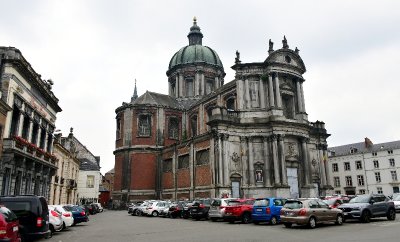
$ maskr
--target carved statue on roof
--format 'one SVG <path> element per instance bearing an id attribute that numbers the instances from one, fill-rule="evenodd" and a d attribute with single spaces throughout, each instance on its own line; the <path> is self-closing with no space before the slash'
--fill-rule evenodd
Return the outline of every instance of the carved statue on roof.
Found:
<path id="1" fill-rule="evenodd" d="M 273 50 L 273 46 L 274 44 L 271 40 L 270 38 L 269 41 L 269 48 L 268 52 L 272 52 Z"/>
<path id="2" fill-rule="evenodd" d="M 284 39 L 282 40 L 283 46 L 283 48 L 289 48 L 289 46 L 287 42 L 287 40 L 284 34 Z"/>
<path id="3" fill-rule="evenodd" d="M 240 58 L 240 53 L 237 49 L 236 53 L 235 64 L 237 64 L 241 63 Z"/>

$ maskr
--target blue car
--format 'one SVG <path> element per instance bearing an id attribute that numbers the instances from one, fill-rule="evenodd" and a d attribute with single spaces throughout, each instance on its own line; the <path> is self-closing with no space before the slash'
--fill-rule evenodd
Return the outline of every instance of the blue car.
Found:
<path id="1" fill-rule="evenodd" d="M 74 205 L 67 205 L 63 207 L 66 210 L 72 212 L 73 218 L 74 218 L 74 222 L 73 225 L 84 222 L 88 222 L 89 220 L 89 219 L 85 210 L 86 209 L 80 206 Z"/>
<path id="2" fill-rule="evenodd" d="M 253 206 L 252 217 L 253 222 L 254 224 L 258 224 L 261 222 L 267 222 L 271 224 L 272 225 L 274 225 L 280 222 L 280 212 L 286 201 L 286 199 L 280 198 L 259 198 L 261 199 L 256 199 L 256 200 Z"/>

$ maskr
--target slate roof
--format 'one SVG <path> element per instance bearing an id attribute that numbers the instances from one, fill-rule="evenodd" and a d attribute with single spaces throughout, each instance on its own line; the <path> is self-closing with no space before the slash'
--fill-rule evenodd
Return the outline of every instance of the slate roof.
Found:
<path id="1" fill-rule="evenodd" d="M 152 105 L 182 109 L 183 107 L 176 99 L 168 95 L 162 94 L 146 91 L 145 93 L 136 99 L 133 103 L 133 105 Z"/>
<path id="2" fill-rule="evenodd" d="M 357 153 L 363 153 L 376 152 L 380 151 L 389 150 L 400 149 L 400 140 L 396 141 L 382 143 L 376 144 L 374 144 L 368 148 L 365 143 L 366 142 L 362 142 L 350 144 L 339 146 L 333 147 L 329 147 L 328 150 L 335 153 L 334 157 L 335 156 L 349 155 L 351 149 L 357 149 Z"/>
<path id="3" fill-rule="evenodd" d="M 99 171 L 100 169 L 98 165 L 85 158 L 81 158 L 83 159 L 79 159 L 81 163 L 80 166 L 80 170 L 87 171 Z"/>

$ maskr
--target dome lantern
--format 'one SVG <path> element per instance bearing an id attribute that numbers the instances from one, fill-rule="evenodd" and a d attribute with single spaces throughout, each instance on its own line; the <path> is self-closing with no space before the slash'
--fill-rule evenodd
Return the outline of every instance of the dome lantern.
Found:
<path id="1" fill-rule="evenodd" d="M 189 41 L 189 45 L 202 45 L 202 41 L 203 35 L 200 30 L 200 28 L 201 27 L 197 26 L 197 20 L 195 16 L 193 19 L 193 25 L 190 29 L 190 31 L 187 37 L 188 37 Z"/>

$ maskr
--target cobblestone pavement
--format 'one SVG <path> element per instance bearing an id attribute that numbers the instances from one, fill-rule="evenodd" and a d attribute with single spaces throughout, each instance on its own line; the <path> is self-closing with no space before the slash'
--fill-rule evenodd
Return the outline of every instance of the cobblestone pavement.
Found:
<path id="1" fill-rule="evenodd" d="M 243 241 L 249 242 L 264 241 L 284 242 L 289 241 L 303 242 L 316 241 L 332 241 L 336 242 L 349 241 L 361 241 L 365 242 L 374 241 L 398 241 L 400 236 L 400 215 L 399 213 L 395 221 L 388 221 L 385 219 L 374 219 L 370 224 L 364 224 L 357 221 L 351 221 L 347 222 L 341 226 L 337 226 L 332 224 L 326 225 L 322 225 L 313 230 L 298 226 L 288 229 L 281 225 L 272 226 L 266 225 L 240 224 L 241 223 L 231 224 L 223 222 L 197 221 L 178 219 L 130 216 L 126 211 L 106 211 L 105 212 L 90 216 L 90 221 L 87 223 L 80 224 L 67 230 L 54 234 L 53 237 L 47 240 L 41 240 L 38 242 L 65 242 L 82 241 L 107 242 L 132 241 L 136 242 L 141 241 L 149 242 L 160 241 L 177 241 L 181 242 L 192 241 L 230 241 L 234 242 Z"/>

